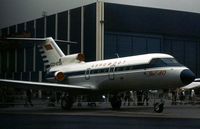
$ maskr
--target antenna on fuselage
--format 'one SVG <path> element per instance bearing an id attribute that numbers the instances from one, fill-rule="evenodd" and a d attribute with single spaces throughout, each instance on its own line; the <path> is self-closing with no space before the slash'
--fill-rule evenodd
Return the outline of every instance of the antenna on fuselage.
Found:
<path id="1" fill-rule="evenodd" d="M 116 58 L 120 58 L 118 53 L 115 53 L 115 55 L 118 57 Z"/>

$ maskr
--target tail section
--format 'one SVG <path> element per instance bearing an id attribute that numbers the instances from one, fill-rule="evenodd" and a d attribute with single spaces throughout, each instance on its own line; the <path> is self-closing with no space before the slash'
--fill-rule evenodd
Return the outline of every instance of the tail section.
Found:
<path id="1" fill-rule="evenodd" d="M 57 44 L 56 43 L 53 38 L 49 37 L 47 38 L 7 38 L 5 39 L 10 40 L 27 41 L 25 42 L 31 41 L 38 42 L 38 47 L 41 54 L 42 58 L 44 62 L 45 67 L 48 68 L 63 65 L 65 65 L 77 63 L 81 63 L 85 60 L 85 56 L 84 55 L 79 53 L 80 54 L 67 55 L 66 57 L 64 54 Z M 57 42 L 66 43 L 71 43 L 73 44 L 77 42 L 75 42 L 60 40 L 56 40 Z"/>
<path id="2" fill-rule="evenodd" d="M 63 52 L 62 51 L 51 37 L 45 39 L 47 40 L 45 41 L 39 45 L 38 46 L 40 52 L 43 60 L 44 62 L 45 67 L 47 68 L 55 66 L 62 65 L 62 63 L 60 59 L 65 56 Z"/>
<path id="3" fill-rule="evenodd" d="M 40 52 L 43 60 L 44 62 L 45 67 L 47 68 L 63 65 L 63 64 L 65 65 L 75 63 L 79 63 L 83 61 L 85 60 L 83 59 L 85 59 L 83 54 L 77 54 L 69 55 L 65 56 L 65 55 L 53 39 L 54 38 L 48 37 L 50 38 L 46 38 L 46 40 L 42 43 L 39 45 L 38 46 Z"/>

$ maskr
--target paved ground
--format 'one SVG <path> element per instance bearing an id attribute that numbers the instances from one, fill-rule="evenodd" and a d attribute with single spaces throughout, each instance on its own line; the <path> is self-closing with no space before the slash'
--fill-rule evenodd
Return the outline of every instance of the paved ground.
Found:
<path id="1" fill-rule="evenodd" d="M 2 129 L 199 129 L 200 127 L 200 120 L 198 119 L 189 119 L 183 118 L 185 119 L 175 118 L 159 118 L 137 117 L 125 117 L 103 116 L 89 116 L 85 115 L 77 116 L 79 115 L 74 116 L 70 115 L 36 115 L 32 114 L 26 115 L 12 115 L 6 114 L 8 115 L 0 115 L 0 122 L 1 120 L 0 127 Z"/>
<path id="2" fill-rule="evenodd" d="M 104 128 L 115 129 L 122 129 L 120 128 L 129 129 L 161 129 L 200 129 L 200 105 L 176 105 L 172 106 L 167 104 L 163 113 L 155 113 L 152 106 L 140 106 L 140 107 L 132 105 L 130 106 L 123 106 L 121 110 L 117 111 L 111 110 L 110 105 L 106 103 L 97 103 L 97 107 L 88 107 L 86 103 L 81 107 L 75 106 L 72 110 L 66 111 L 60 110 L 60 106 L 52 107 L 47 107 L 47 105 L 43 104 L 34 105 L 34 107 L 25 107 L 22 105 L 18 105 L 14 107 L 0 109 L 0 129 L 46 129 L 100 129 Z"/>

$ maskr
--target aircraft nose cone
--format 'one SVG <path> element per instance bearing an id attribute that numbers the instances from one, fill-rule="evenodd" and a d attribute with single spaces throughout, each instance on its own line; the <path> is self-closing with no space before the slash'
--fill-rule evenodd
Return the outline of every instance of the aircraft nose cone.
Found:
<path id="1" fill-rule="evenodd" d="M 191 70 L 187 69 L 186 69 L 182 71 L 180 75 L 181 81 L 184 82 L 182 83 L 186 85 L 189 84 L 194 81 L 195 77 L 195 75 Z"/>

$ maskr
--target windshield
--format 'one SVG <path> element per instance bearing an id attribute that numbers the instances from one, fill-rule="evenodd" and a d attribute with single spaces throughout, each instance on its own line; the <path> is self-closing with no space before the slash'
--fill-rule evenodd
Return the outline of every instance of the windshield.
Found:
<path id="1" fill-rule="evenodd" d="M 181 66 L 181 64 L 173 58 L 155 58 L 157 59 L 152 59 L 150 62 L 150 66 L 153 67 L 160 67 L 175 66 Z"/>

